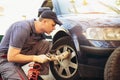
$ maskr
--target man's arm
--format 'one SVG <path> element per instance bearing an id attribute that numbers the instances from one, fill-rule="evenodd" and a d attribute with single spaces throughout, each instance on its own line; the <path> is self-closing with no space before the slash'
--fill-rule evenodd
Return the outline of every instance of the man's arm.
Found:
<path id="1" fill-rule="evenodd" d="M 8 61 L 13 62 L 21 63 L 34 62 L 44 63 L 50 60 L 49 59 L 46 55 L 25 55 L 20 53 L 21 51 L 21 49 L 10 46 L 9 48 L 7 57 Z"/>

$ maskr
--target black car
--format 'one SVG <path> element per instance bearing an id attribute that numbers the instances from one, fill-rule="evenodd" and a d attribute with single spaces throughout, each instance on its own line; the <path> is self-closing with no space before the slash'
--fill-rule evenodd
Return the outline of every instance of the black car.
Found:
<path id="1" fill-rule="evenodd" d="M 112 1 L 106 0 L 57 0 L 44 0 L 42 5 L 41 8 L 44 7 L 48 7 L 52 10 L 55 11 L 59 18 L 63 24 L 64 25 L 58 26 L 57 24 L 57 27 L 53 34 L 53 45 L 52 50 L 57 50 L 55 54 L 60 54 L 65 51 L 70 50 L 71 54 L 71 55 L 68 59 L 56 61 L 50 63 L 50 68 L 52 73 L 56 79 L 57 80 L 76 80 L 84 78 L 97 78 L 98 80 L 103 79 L 105 74 L 105 80 L 116 80 L 112 78 L 115 76 L 112 74 L 119 74 L 120 76 L 120 70 L 118 70 L 119 64 L 115 63 L 111 64 L 111 60 L 108 56 L 112 56 L 115 58 L 116 53 L 112 53 L 116 48 L 120 46 L 120 8 L 115 5 L 115 0 L 110 0 Z M 112 65 L 116 65 L 117 67 L 112 69 Z M 116 72 L 110 70 L 114 70 L 115 69 L 118 71 Z M 114 63 L 116 59 L 112 59 Z M 117 78 L 119 77 L 118 75 Z"/>

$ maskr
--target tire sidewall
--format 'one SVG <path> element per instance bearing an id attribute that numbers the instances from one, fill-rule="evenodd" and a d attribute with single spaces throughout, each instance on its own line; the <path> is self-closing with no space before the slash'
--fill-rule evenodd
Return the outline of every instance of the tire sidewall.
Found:
<path id="1" fill-rule="evenodd" d="M 76 52 L 75 47 L 73 42 L 72 39 L 70 37 L 64 37 L 59 39 L 59 40 L 58 40 L 53 44 L 52 50 L 56 49 L 58 46 L 61 46 L 61 45 L 68 45 L 73 48 L 75 51 Z M 58 75 L 58 73 L 56 73 L 55 69 L 54 69 L 54 63 L 53 62 L 50 62 L 50 68 L 53 75 L 54 75 L 55 78 L 56 78 L 56 80 L 74 80 L 74 78 L 78 76 L 79 73 L 78 73 L 78 68 L 77 69 L 76 73 L 72 77 L 69 77 L 69 78 L 64 78 Z M 76 53 L 76 56 L 78 61 L 78 56 L 77 53 Z M 78 67 L 79 67 L 79 66 Z"/>
<path id="2" fill-rule="evenodd" d="M 107 61 L 105 66 L 104 75 L 104 80 L 120 80 L 120 47 L 116 49 L 115 49 L 110 56 Z"/>

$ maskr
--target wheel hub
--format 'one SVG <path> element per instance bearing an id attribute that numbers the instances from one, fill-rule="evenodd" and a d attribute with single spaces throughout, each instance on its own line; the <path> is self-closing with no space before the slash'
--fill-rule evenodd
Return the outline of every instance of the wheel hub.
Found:
<path id="1" fill-rule="evenodd" d="M 60 66 L 62 66 L 64 68 L 68 67 L 68 66 L 70 62 L 70 61 L 65 59 L 65 60 L 60 61 Z"/>

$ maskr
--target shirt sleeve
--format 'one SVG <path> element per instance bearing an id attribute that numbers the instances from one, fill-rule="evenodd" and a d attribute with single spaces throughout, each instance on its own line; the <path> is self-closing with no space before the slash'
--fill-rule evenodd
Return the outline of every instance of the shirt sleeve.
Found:
<path id="1" fill-rule="evenodd" d="M 29 31 L 25 28 L 21 26 L 17 25 L 19 26 L 15 26 L 12 31 L 10 35 L 10 44 L 9 42 L 10 46 L 12 46 L 18 48 L 22 48 L 29 34 Z"/>

